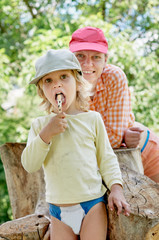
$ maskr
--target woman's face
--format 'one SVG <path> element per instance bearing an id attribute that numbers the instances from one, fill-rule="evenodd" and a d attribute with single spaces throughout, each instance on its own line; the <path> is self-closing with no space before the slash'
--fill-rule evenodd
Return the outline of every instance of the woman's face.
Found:
<path id="1" fill-rule="evenodd" d="M 98 79 L 101 75 L 104 67 L 105 67 L 106 63 L 106 59 L 107 60 L 104 53 L 99 52 L 90 50 L 83 50 L 85 51 L 81 51 L 75 52 L 75 54 L 81 65 L 82 70 L 84 78 L 90 82 L 92 85 L 93 83 L 93 87 L 95 87 Z"/>
<path id="2" fill-rule="evenodd" d="M 61 94 L 62 100 L 62 111 L 67 112 L 65 113 L 72 114 L 75 110 L 76 112 L 76 81 L 71 71 L 72 70 L 62 70 L 58 71 L 52 72 L 42 78 L 43 82 L 43 91 L 45 96 L 52 105 L 54 110 L 54 112 L 58 113 L 58 109 L 57 96 L 59 94 Z"/>

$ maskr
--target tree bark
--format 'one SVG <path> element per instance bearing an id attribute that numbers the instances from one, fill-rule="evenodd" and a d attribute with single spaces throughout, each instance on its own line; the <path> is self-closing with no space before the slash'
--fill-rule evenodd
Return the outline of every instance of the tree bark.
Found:
<path id="1" fill-rule="evenodd" d="M 11 221 L 5 223 L 0 226 L 0 240 L 2 239 L 17 240 L 39 240 L 43 239 L 48 229 L 50 221 L 46 218 L 44 216 L 38 215 L 32 214 L 34 215 L 29 215 L 25 217 L 21 218 Z"/>
<path id="2" fill-rule="evenodd" d="M 109 222 L 108 231 L 109 240 L 159 240 L 159 185 L 147 177 L 135 171 L 130 169 L 126 166 L 124 164 L 120 164 L 121 169 L 124 182 L 124 194 L 128 203 L 129 203 L 131 208 L 131 213 L 129 218 L 123 215 L 117 216 L 116 212 L 111 212 L 108 207 Z"/>
<path id="3" fill-rule="evenodd" d="M 129 168 L 133 170 L 142 174 L 144 174 L 144 171 L 142 163 L 141 152 L 139 148 L 120 148 L 118 149 L 114 149 L 115 154 L 117 155 L 118 159 L 120 165 L 123 164 Z"/>
<path id="4" fill-rule="evenodd" d="M 21 156 L 22 152 L 26 145 L 25 143 L 7 143 L 1 146 L 0 145 L 1 158 L 4 168 L 6 179 L 10 200 L 12 209 L 13 217 L 14 219 L 26 216 L 27 215 L 35 213 L 49 216 L 48 207 L 45 201 L 45 188 L 44 177 L 42 168 L 35 173 L 30 174 L 25 171 L 21 163 Z M 42 203 L 43 207 L 39 207 Z"/>

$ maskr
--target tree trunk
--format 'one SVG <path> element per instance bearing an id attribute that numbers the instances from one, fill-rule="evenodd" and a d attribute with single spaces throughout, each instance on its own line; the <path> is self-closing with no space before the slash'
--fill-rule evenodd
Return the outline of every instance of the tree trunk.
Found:
<path id="1" fill-rule="evenodd" d="M 109 240 L 158 240 L 159 238 L 159 185 L 147 177 L 135 171 L 130 169 L 123 164 L 120 164 L 121 169 L 124 182 L 124 194 L 128 203 L 130 204 L 131 210 L 131 214 L 129 218 L 123 215 L 117 216 L 116 212 L 111 212 L 108 208 L 109 223 L 108 232 Z"/>
<path id="2" fill-rule="evenodd" d="M 25 171 L 21 163 L 21 156 L 22 152 L 26 145 L 25 143 L 7 143 L 1 146 L 0 145 L 1 158 L 4 168 L 6 179 L 10 200 L 12 209 L 13 217 L 14 219 L 26 216 L 27 215 L 35 213 L 49 216 L 48 207 L 45 201 L 45 188 L 44 177 L 42 168 L 35 173 L 30 174 Z M 42 203 L 42 208 L 40 207 Z"/>

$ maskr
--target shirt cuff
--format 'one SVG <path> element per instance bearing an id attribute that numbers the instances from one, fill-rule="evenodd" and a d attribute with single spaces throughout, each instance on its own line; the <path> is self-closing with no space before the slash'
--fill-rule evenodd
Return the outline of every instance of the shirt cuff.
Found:
<path id="1" fill-rule="evenodd" d="M 52 142 L 51 140 L 49 144 L 48 144 L 43 141 L 40 136 L 41 135 L 37 135 L 37 141 L 41 148 L 42 147 L 44 149 L 49 149 L 52 143 Z"/>

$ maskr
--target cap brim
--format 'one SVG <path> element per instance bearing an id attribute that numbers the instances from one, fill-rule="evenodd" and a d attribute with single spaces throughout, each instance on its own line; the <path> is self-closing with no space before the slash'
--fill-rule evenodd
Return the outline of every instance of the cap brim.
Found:
<path id="1" fill-rule="evenodd" d="M 40 79 L 47 74 L 41 75 L 41 76 L 33 79 L 32 81 L 29 82 L 29 84 L 37 84 Z M 48 73 L 47 73 L 48 74 Z"/>
<path id="2" fill-rule="evenodd" d="M 75 52 L 80 51 L 89 50 L 105 53 L 105 55 L 108 51 L 108 47 L 100 45 L 98 44 L 100 43 L 91 43 L 84 42 L 80 43 L 74 43 L 70 44 L 69 48 L 71 52 Z"/>
<path id="3" fill-rule="evenodd" d="M 64 68 L 60 69 L 62 68 L 58 69 L 55 69 L 46 73 L 44 73 L 44 74 L 39 76 L 39 77 L 34 78 L 33 80 L 29 82 L 29 84 L 33 84 L 37 85 L 38 81 L 43 77 L 48 74 L 52 72 L 58 71 L 62 70 L 60 71 L 65 70 L 77 70 L 77 73 L 78 71 L 80 75 L 82 75 L 82 71 L 81 70 L 76 68 L 74 69 L 73 67 L 72 69 Z"/>

